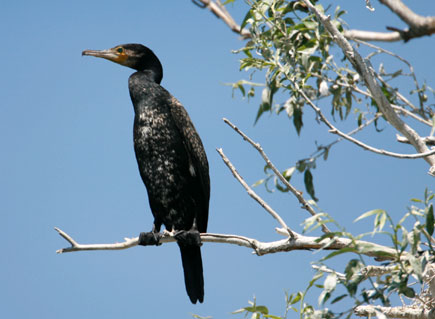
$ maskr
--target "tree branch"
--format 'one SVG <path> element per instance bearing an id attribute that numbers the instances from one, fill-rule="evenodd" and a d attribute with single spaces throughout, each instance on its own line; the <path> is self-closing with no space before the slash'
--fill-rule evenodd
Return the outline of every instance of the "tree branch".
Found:
<path id="1" fill-rule="evenodd" d="M 364 143 L 346 134 L 338 129 L 325 117 L 321 111 L 321 109 L 314 104 L 305 93 L 302 89 L 297 88 L 298 92 L 302 95 L 307 102 L 313 109 L 319 117 L 321 121 L 327 125 L 330 129 L 330 133 L 336 134 L 349 141 L 350 141 L 366 150 L 379 154 L 393 157 L 403 159 L 414 159 L 427 157 L 435 155 L 435 149 L 429 150 L 424 153 L 410 154 L 406 154 L 396 153 L 375 148 Z"/>
<path id="2" fill-rule="evenodd" d="M 364 241 L 353 241 L 352 239 L 335 237 L 331 239 L 327 238 L 319 242 L 319 237 L 306 236 L 296 233 L 294 238 L 288 238 L 276 241 L 268 242 L 262 242 L 255 239 L 243 236 L 226 234 L 200 233 L 201 241 L 205 242 L 229 244 L 236 245 L 253 249 L 255 254 L 259 256 L 273 253 L 284 252 L 288 252 L 294 250 L 311 250 L 315 249 L 330 250 L 338 250 L 347 247 L 354 247 L 356 252 L 359 248 L 357 247 L 365 247 L 360 253 L 370 257 L 380 258 L 393 260 L 397 258 L 397 253 L 394 249 L 384 246 Z M 118 250 L 127 249 L 138 245 L 139 237 L 131 238 L 125 238 L 124 242 L 109 244 L 79 244 L 70 236 L 63 231 L 56 227 L 55 230 L 66 240 L 71 244 L 71 247 L 60 249 L 56 251 L 58 254 L 70 252 L 97 250 Z M 165 231 L 162 235 L 160 243 L 164 244 L 177 241 L 172 233 Z"/>
<path id="3" fill-rule="evenodd" d="M 358 316 L 366 317 L 377 316 L 379 312 L 383 314 L 388 318 L 418 319 L 435 319 L 435 314 L 434 310 L 425 310 L 418 307 L 415 308 L 411 306 L 407 307 L 384 307 L 378 306 L 366 305 L 364 306 L 358 306 L 354 309 L 354 313 Z"/>
<path id="4" fill-rule="evenodd" d="M 357 51 L 355 50 L 339 31 L 336 26 L 331 23 L 330 18 L 326 16 L 314 7 L 309 0 L 303 0 L 305 4 L 309 7 L 310 11 L 314 13 L 332 36 L 335 42 L 339 45 L 346 57 L 348 59 L 364 81 L 368 89 L 371 93 L 377 104 L 380 110 L 391 125 L 395 127 L 400 133 L 406 137 L 419 153 L 425 154 L 424 159 L 429 163 L 430 167 L 429 174 L 435 177 L 435 157 L 427 147 L 415 130 L 414 130 L 401 120 L 392 107 L 383 93 L 379 85 L 376 81 L 375 73 L 368 61 L 364 61 Z"/>
<path id="5" fill-rule="evenodd" d="M 229 119 L 223 118 L 224 122 L 230 126 L 234 130 L 246 141 L 254 147 L 258 151 L 265 161 L 267 165 L 271 168 L 274 173 L 280 180 L 296 197 L 304 209 L 306 210 L 313 216 L 317 215 L 313 208 L 309 205 L 307 201 L 303 198 L 302 193 L 292 186 L 271 161 L 263 150 L 260 144 L 256 143 L 245 134 L 241 130 L 228 120 Z M 322 231 L 325 233 L 330 233 L 330 231 L 326 225 L 321 224 Z M 321 222 L 320 218 L 317 218 L 318 222 Z"/>
<path id="6" fill-rule="evenodd" d="M 435 145 L 435 136 L 426 136 L 428 137 L 424 137 L 423 140 L 427 145 Z M 396 138 L 398 142 L 403 143 L 410 144 L 410 143 L 405 137 L 398 135 L 396 135 Z"/>
<path id="7" fill-rule="evenodd" d="M 344 30 L 344 35 L 347 39 L 354 40 L 372 41 L 389 42 L 394 42 L 398 41 L 403 40 L 401 34 L 398 32 L 379 32 L 371 31 L 357 30 L 353 29 L 351 30 Z"/>
<path id="8" fill-rule="evenodd" d="M 398 55 L 390 51 L 375 45 L 374 44 L 359 40 L 355 41 L 377 50 L 377 53 L 383 53 L 387 54 L 396 58 L 405 64 L 406 64 L 410 71 L 419 97 L 420 105 L 420 110 L 422 114 L 420 114 L 424 116 L 423 102 L 424 98 L 415 74 L 414 69 L 410 62 Z M 417 107 L 416 107 L 398 91 L 394 92 L 400 100 L 401 100 L 411 108 L 415 111 L 418 111 Z M 388 85 L 378 74 L 377 76 L 383 84 Z"/>
<path id="9" fill-rule="evenodd" d="M 196 1 L 192 0 L 192 2 L 201 8 L 207 8 L 218 18 L 224 21 L 230 28 L 234 32 L 241 35 L 243 39 L 251 38 L 251 33 L 247 30 L 241 28 L 235 21 L 219 0 L 215 1 L 209 0 L 196 0 L 203 4 L 199 5 Z"/>
<path id="10" fill-rule="evenodd" d="M 408 25 L 408 29 L 403 30 L 393 27 L 387 27 L 387 29 L 394 32 L 377 32 L 357 30 L 348 30 L 344 32 L 344 36 L 349 39 L 355 39 L 367 41 L 383 41 L 390 42 L 403 40 L 406 42 L 413 38 L 428 36 L 435 33 L 435 17 L 426 17 L 416 14 L 410 9 L 400 0 L 378 0 L 383 4 L 389 8 L 394 13 L 403 21 Z"/>
<path id="11" fill-rule="evenodd" d="M 295 237 L 294 233 L 287 225 L 278 213 L 277 213 L 259 196 L 252 190 L 237 171 L 228 158 L 224 154 L 222 149 L 217 149 L 217 151 L 222 158 L 224 162 L 230 170 L 235 178 L 236 178 L 245 189 L 250 196 L 260 204 L 272 217 L 276 219 L 285 230 L 287 230 L 288 236 Z"/>

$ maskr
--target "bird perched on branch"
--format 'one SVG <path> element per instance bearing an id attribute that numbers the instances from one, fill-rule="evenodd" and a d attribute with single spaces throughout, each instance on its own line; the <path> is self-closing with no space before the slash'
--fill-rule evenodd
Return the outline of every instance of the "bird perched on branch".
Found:
<path id="1" fill-rule="evenodd" d="M 83 50 L 82 55 L 100 57 L 136 70 L 129 78 L 129 90 L 135 113 L 134 124 L 134 147 L 140 173 L 147 190 L 151 210 L 154 217 L 154 224 L 151 232 L 141 233 L 139 237 L 139 245 L 158 245 L 161 236 L 160 229 L 163 223 L 167 230 L 174 233 L 181 252 L 186 290 L 192 303 L 203 302 L 204 292 L 203 269 L 200 249 L 201 241 L 199 233 L 206 232 L 207 227 L 210 191 L 209 169 L 206 154 L 201 140 L 186 111 L 179 101 L 160 85 L 163 75 L 162 65 L 156 55 L 148 48 L 140 44 L 123 44 L 110 49 L 98 51 L 92 50 Z"/>

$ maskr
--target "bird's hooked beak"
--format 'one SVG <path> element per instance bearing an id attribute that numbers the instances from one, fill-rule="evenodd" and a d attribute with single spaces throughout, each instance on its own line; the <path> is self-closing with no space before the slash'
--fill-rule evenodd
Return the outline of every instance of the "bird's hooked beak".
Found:
<path id="1" fill-rule="evenodd" d="M 128 58 L 128 56 L 123 49 L 121 50 L 118 48 L 110 48 L 112 49 L 100 50 L 85 50 L 82 52 L 82 56 L 86 55 L 88 56 L 92 56 L 106 59 L 125 66 L 125 62 Z"/>

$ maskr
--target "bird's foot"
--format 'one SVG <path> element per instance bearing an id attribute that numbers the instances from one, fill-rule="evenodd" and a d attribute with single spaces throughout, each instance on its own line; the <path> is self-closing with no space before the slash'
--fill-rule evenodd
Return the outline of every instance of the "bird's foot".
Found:
<path id="1" fill-rule="evenodd" d="M 174 236 L 178 243 L 182 246 L 198 246 L 198 247 L 202 245 L 200 234 L 197 230 L 190 230 L 188 231 L 182 230 L 180 231 L 176 231 L 174 235 Z"/>
<path id="2" fill-rule="evenodd" d="M 150 245 L 157 245 L 155 246 L 161 245 L 160 240 L 160 239 L 162 236 L 162 234 L 157 232 L 141 232 L 139 236 L 138 246 L 139 245 L 145 246 Z"/>

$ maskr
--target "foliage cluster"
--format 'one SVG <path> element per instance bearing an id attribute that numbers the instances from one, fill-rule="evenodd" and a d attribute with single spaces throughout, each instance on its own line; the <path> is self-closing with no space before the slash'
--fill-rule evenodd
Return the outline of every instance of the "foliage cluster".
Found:
<path id="1" fill-rule="evenodd" d="M 435 257 L 434 245 L 435 241 L 432 237 L 434 230 L 434 215 L 433 202 L 434 194 L 426 191 L 423 199 L 412 199 L 413 205 L 409 207 L 405 215 L 396 224 L 387 212 L 381 209 L 372 210 L 363 214 L 354 221 L 357 222 L 365 218 L 374 217 L 373 229 L 370 233 L 365 233 L 355 236 L 345 230 L 336 221 L 332 222 L 342 230 L 319 237 L 320 242 L 325 238 L 337 236 L 351 239 L 355 244 L 350 247 L 346 247 L 328 254 L 312 265 L 317 271 L 309 281 L 306 290 L 285 295 L 286 306 L 283 315 L 272 315 L 266 306 L 257 304 L 255 298 L 249 305 L 234 312 L 243 313 L 254 319 L 268 318 L 277 319 L 286 319 L 290 311 L 299 313 L 300 318 L 309 319 L 316 318 L 350 318 L 356 306 L 367 304 L 390 307 L 399 297 L 404 305 L 411 305 L 423 310 L 429 310 L 435 308 L 435 301 L 428 291 L 428 276 L 434 276 L 430 269 Z M 354 253 L 357 257 L 348 261 L 342 272 L 336 271 L 326 263 L 339 256 L 347 253 Z M 394 250 L 393 254 L 385 251 L 377 245 L 366 242 L 359 242 L 365 237 L 386 236 Z M 365 254 L 377 250 L 379 265 L 373 266 L 367 264 Z M 307 303 L 306 298 L 310 293 L 318 294 L 318 306 Z M 408 231 L 405 225 L 413 223 L 412 229 Z M 310 217 L 308 227 L 313 226 Z"/>
<path id="2" fill-rule="evenodd" d="M 349 114 L 354 114 L 357 127 L 351 134 L 355 133 L 374 121 L 377 132 L 382 131 L 378 127 L 378 120 L 382 117 L 376 104 L 367 91 L 357 72 L 351 68 L 341 50 L 335 47 L 332 37 L 314 15 L 309 13 L 305 4 L 301 1 L 269 0 L 246 0 L 250 8 L 241 24 L 241 28 L 249 28 L 251 37 L 244 46 L 234 52 L 243 56 L 240 60 L 240 69 L 249 72 L 249 80 L 244 79 L 232 84 L 234 90 L 239 90 L 244 97 L 253 98 L 258 87 L 262 87 L 261 100 L 256 117 L 256 122 L 266 113 L 285 114 L 292 122 L 298 135 L 302 131 L 306 100 L 301 94 L 301 90 L 313 101 L 325 100 L 325 105 L 330 105 L 330 112 L 334 120 L 342 121 L 348 119 Z M 410 72 L 402 70 L 387 71 L 381 62 L 378 74 L 382 89 L 391 104 L 414 113 L 426 121 L 435 121 L 433 105 L 428 103 L 428 95 L 431 90 L 426 84 L 420 86 L 411 66 L 407 61 L 392 53 L 381 49 L 374 49 L 367 57 L 367 61 L 382 53 L 399 59 Z M 316 143 L 316 149 L 309 157 L 300 159 L 282 172 L 289 181 L 296 171 L 302 174 L 307 193 L 316 201 L 313 173 L 319 158 L 327 159 L 331 149 L 338 140 L 325 145 Z M 410 81 L 414 89 L 409 93 L 417 96 L 418 106 L 414 106 L 399 93 L 395 84 L 400 77 Z M 274 187 L 283 192 L 288 191 L 265 166 L 266 177 L 255 184 L 265 184 L 268 190 Z M 331 20 L 341 32 L 345 23 L 341 18 L 346 12 L 337 7 L 331 16 Z M 264 83 L 257 83 L 252 79 L 264 76 Z M 316 4 L 317 10 L 325 11 L 321 4 Z"/>

